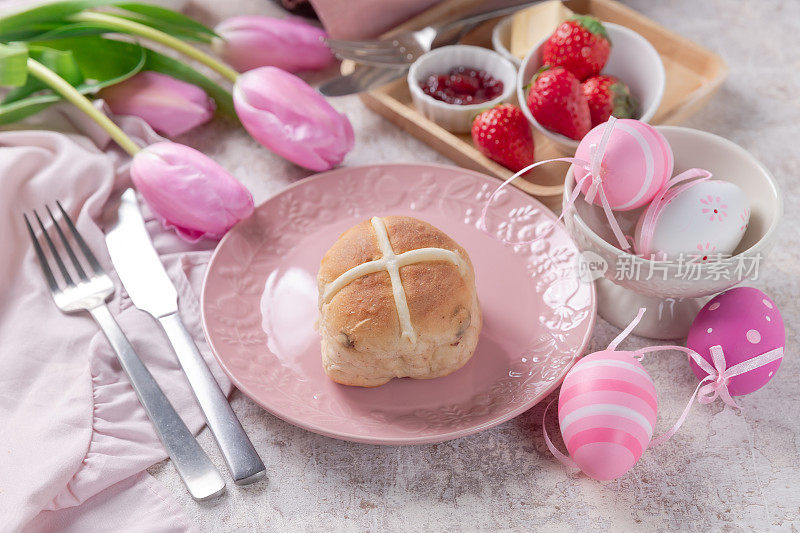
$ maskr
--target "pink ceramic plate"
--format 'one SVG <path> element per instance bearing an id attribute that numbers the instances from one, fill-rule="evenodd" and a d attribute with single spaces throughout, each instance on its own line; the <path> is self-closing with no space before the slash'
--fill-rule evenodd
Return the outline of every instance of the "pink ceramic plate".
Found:
<path id="1" fill-rule="evenodd" d="M 300 181 L 259 206 L 252 217 L 238 224 L 221 241 L 209 265 L 202 293 L 202 317 L 207 338 L 220 364 L 240 390 L 277 417 L 312 431 L 345 440 L 382 444 L 411 444 L 439 442 L 471 434 L 501 423 L 529 409 L 554 389 L 586 346 L 594 323 L 596 307 L 593 285 L 579 282 L 574 274 L 578 250 L 561 225 L 532 247 L 503 245 L 476 227 L 481 207 L 499 181 L 458 167 L 414 164 L 397 164 L 339 169 Z M 484 323 L 476 353 L 467 365 L 447 377 L 430 380 L 396 379 L 382 387 L 369 389 L 337 385 L 322 371 L 319 338 L 313 326 L 317 318 L 317 271 L 323 254 L 345 229 L 372 216 L 398 215 L 418 216 L 443 230 L 466 248 L 474 264 Z M 553 214 L 536 200 L 511 187 L 498 198 L 488 225 L 492 232 L 518 239 L 550 224 Z"/>

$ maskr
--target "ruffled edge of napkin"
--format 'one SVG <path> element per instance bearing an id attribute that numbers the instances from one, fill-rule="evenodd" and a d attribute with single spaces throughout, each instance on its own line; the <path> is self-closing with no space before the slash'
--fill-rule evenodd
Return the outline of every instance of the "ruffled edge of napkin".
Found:
<path id="1" fill-rule="evenodd" d="M 115 421 L 111 415 L 120 404 L 131 400 L 136 401 L 135 394 L 128 383 L 117 381 L 113 381 L 110 376 L 103 376 L 89 360 L 89 368 L 92 390 L 92 429 L 86 452 L 78 468 L 64 487 L 43 510 L 54 511 L 79 505 L 96 493 L 84 495 L 82 489 L 83 483 L 96 481 L 106 471 L 105 466 L 120 444 L 114 433 L 120 423 Z M 103 484 L 107 487 L 130 476 L 123 474 L 118 480 L 111 471 L 112 476 Z M 91 479 L 82 479 L 88 473 Z"/>

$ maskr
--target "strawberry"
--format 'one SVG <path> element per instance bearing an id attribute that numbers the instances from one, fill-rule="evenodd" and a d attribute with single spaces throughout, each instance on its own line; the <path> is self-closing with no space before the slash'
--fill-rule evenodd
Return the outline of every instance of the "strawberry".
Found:
<path id="1" fill-rule="evenodd" d="M 570 72 L 562 67 L 555 67 L 543 66 L 532 79 L 532 85 L 527 98 L 527 104 L 537 122 L 544 127 L 573 139 L 580 140 L 591 128 L 591 120 L 588 104 L 582 90 L 581 82 Z"/>
<path id="2" fill-rule="evenodd" d="M 580 80 L 599 74 L 609 58 L 611 44 L 605 28 L 599 20 L 591 16 L 575 15 L 560 25 L 545 43 L 543 47 L 543 64 L 554 66 L 562 66 L 571 72 Z"/>
<path id="3" fill-rule="evenodd" d="M 619 118 L 632 118 L 637 106 L 636 102 L 631 95 L 627 86 L 615 77 L 606 75 L 601 75 L 588 78 L 583 84 L 583 93 L 587 100 L 590 112 L 592 127 L 605 122 L 612 116 Z"/>
<path id="4" fill-rule="evenodd" d="M 474 144 L 484 155 L 513 171 L 518 171 L 534 162 L 534 142 L 529 123 L 519 108 L 510 104 L 502 104 L 484 111 L 474 119 L 471 132 Z"/>

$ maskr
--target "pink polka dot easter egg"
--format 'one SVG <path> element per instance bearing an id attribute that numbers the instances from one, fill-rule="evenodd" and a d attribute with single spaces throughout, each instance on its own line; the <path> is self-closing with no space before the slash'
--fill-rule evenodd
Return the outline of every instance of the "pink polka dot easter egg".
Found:
<path id="1" fill-rule="evenodd" d="M 775 349 L 785 347 L 785 332 L 783 320 L 775 303 L 765 294 L 759 290 L 751 287 L 737 287 L 717 295 L 700 310 L 691 327 L 687 340 L 687 347 L 696 351 L 707 361 L 713 364 L 710 347 L 718 345 L 722 347 L 727 368 Z M 732 396 L 745 395 L 760 389 L 775 375 L 783 359 L 779 359 L 731 378 L 727 388 Z M 694 361 L 690 361 L 693 370 L 699 379 L 705 378 L 707 374 Z"/>
<path id="2" fill-rule="evenodd" d="M 558 413 L 561 433 L 570 455 L 579 468 L 590 477 L 599 480 L 610 480 L 622 476 L 634 466 L 651 440 L 657 415 L 657 394 L 653 382 L 645 369 L 633 356 L 633 352 L 605 350 L 588 355 L 579 361 L 566 376 L 560 392 Z"/>
<path id="3" fill-rule="evenodd" d="M 603 182 L 603 189 L 612 209 L 620 211 L 635 209 L 648 203 L 672 175 L 674 162 L 672 150 L 665 138 L 649 124 L 633 119 L 618 119 L 615 124 L 604 152 L 601 175 Z M 603 123 L 592 129 L 581 141 L 575 155 L 579 160 L 592 161 L 592 145 L 599 146 L 607 123 Z M 573 166 L 576 182 L 586 176 L 587 170 Z M 591 182 L 587 179 L 582 188 L 584 195 L 588 190 Z M 593 203 L 600 205 L 599 197 L 594 198 Z"/>

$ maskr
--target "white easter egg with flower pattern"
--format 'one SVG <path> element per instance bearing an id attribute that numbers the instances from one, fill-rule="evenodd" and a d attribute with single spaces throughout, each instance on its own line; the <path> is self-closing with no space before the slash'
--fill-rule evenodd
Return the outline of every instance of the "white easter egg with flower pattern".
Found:
<path id="1" fill-rule="evenodd" d="M 731 256 L 741 240 L 749 224 L 750 206 L 744 192 L 736 185 L 730 182 L 718 180 L 707 180 L 699 182 L 679 193 L 667 203 L 653 225 L 653 236 L 648 250 L 637 250 L 648 257 L 654 254 L 657 259 L 670 258 L 674 259 L 682 255 L 686 259 L 691 258 L 699 262 L 711 261 Z M 645 210 L 640 218 L 636 228 L 635 242 L 640 243 Z"/>

